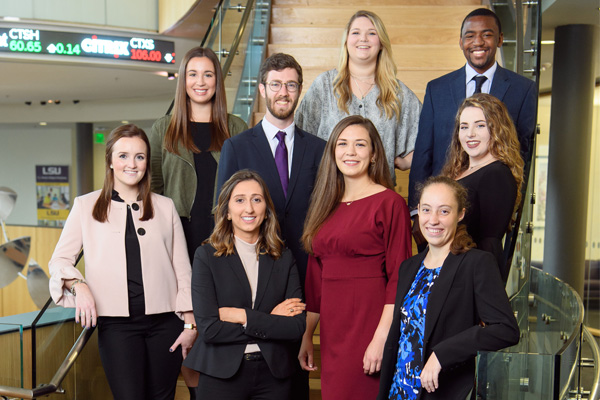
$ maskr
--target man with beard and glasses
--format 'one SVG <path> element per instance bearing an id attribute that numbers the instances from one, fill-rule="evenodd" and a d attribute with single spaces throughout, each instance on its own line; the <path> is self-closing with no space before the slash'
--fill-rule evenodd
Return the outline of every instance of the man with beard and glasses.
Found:
<path id="1" fill-rule="evenodd" d="M 222 148 L 217 178 L 217 194 L 222 186 L 236 171 L 243 169 L 250 169 L 259 173 L 266 183 L 275 206 L 282 237 L 295 258 L 300 277 L 303 294 L 308 257 L 301 245 L 300 240 L 312 190 L 325 145 L 325 141 L 296 127 L 294 121 L 294 114 L 302 89 L 302 68 L 292 56 L 278 52 L 266 59 L 261 66 L 259 73 L 259 90 L 266 103 L 267 109 L 265 116 L 256 126 L 226 140 Z M 298 371 L 293 378 L 292 399 L 308 400 L 308 374 L 300 369 L 298 363 Z"/>

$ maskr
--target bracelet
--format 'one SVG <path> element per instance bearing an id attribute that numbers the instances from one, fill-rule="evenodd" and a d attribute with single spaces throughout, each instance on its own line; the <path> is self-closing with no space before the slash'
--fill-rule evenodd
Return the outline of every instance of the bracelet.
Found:
<path id="1" fill-rule="evenodd" d="M 84 283 L 87 284 L 87 282 L 83 279 L 77 279 L 71 286 L 70 291 L 73 296 L 76 296 L 75 286 L 80 283 Z"/>
<path id="2" fill-rule="evenodd" d="M 184 329 L 196 330 L 197 329 L 195 324 L 190 323 L 186 323 L 185 325 L 184 323 Z"/>

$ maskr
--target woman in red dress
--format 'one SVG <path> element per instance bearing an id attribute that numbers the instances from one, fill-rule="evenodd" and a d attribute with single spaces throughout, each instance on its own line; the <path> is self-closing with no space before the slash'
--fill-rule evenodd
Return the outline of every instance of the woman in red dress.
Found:
<path id="1" fill-rule="evenodd" d="M 349 116 L 336 125 L 327 144 L 319 170 L 305 224 L 303 243 L 310 255 L 306 281 L 307 327 L 303 339 L 299 357 L 302 368 L 309 371 L 317 369 L 313 363 L 313 333 L 320 320 L 321 356 L 322 365 L 321 378 L 322 399 L 358 400 L 373 399 L 377 396 L 384 343 L 391 323 L 396 289 L 398 268 L 402 261 L 411 256 L 411 241 L 409 213 L 404 199 L 394 191 L 380 136 L 371 121 L 360 116 Z"/>

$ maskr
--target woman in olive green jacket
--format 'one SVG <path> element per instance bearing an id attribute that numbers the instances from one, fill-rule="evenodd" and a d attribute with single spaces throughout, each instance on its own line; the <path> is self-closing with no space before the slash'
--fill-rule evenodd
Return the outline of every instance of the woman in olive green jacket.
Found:
<path id="1" fill-rule="evenodd" d="M 207 48 L 197 47 L 190 50 L 183 59 L 180 66 L 174 105 L 172 115 L 163 116 L 154 123 L 150 134 L 152 179 L 151 186 L 153 191 L 171 198 L 180 217 L 185 234 L 189 256 L 192 261 L 196 248 L 209 237 L 213 227 L 212 208 L 215 195 L 215 182 L 221 147 L 226 139 L 247 129 L 246 123 L 238 117 L 228 114 L 224 83 L 219 61 L 214 52 Z M 190 397 L 194 399 L 193 387 L 197 386 L 198 374 L 183 367 L 182 372 L 187 385 L 190 389 Z"/>

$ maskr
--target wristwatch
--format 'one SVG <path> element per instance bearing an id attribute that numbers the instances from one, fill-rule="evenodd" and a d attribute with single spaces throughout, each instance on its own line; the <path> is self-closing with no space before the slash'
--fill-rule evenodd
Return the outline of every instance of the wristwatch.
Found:
<path id="1" fill-rule="evenodd" d="M 75 286 L 80 283 L 88 283 L 83 279 L 77 279 L 77 280 L 73 282 L 71 286 L 70 291 L 73 296 L 76 296 Z"/>
<path id="2" fill-rule="evenodd" d="M 196 325 L 191 323 L 188 323 L 184 324 L 184 329 L 196 330 Z"/>

